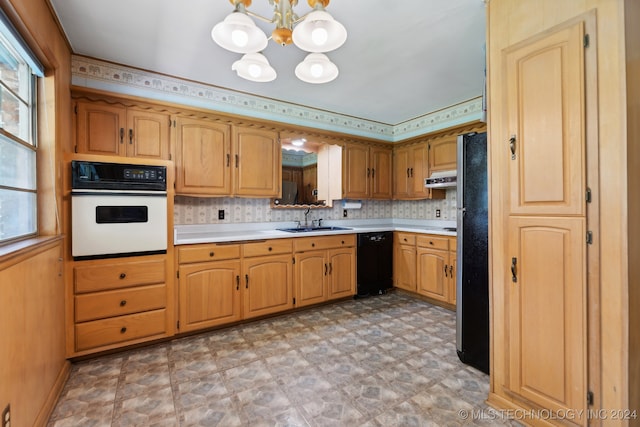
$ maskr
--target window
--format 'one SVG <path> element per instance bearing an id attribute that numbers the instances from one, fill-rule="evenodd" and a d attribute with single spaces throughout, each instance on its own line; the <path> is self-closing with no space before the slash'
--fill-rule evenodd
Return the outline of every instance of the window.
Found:
<path id="1" fill-rule="evenodd" d="M 37 229 L 36 142 L 36 92 L 35 88 L 36 74 L 42 75 L 42 69 L 3 14 L 0 18 L 0 243 L 38 234 Z"/>

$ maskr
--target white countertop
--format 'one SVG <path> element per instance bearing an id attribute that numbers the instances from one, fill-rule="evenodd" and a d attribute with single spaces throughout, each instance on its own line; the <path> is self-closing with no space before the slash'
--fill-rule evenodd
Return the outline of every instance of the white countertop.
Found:
<path id="1" fill-rule="evenodd" d="M 350 228 L 346 230 L 325 230 L 306 232 L 290 232 L 277 230 L 281 228 L 294 228 L 297 224 L 291 221 L 287 222 L 217 224 L 179 225 L 174 226 L 174 245 L 258 240 L 346 234 L 353 234 L 386 231 L 400 231 L 451 236 L 456 236 L 456 232 L 445 230 L 445 228 L 456 227 L 456 221 L 393 219 L 374 219 L 372 220 L 339 220 L 323 221 L 322 226 L 336 226 Z"/>

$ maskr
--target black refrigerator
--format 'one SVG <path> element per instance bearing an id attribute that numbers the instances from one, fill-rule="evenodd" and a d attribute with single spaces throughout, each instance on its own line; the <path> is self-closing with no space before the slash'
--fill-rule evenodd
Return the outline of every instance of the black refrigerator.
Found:
<path id="1" fill-rule="evenodd" d="M 487 142 L 486 133 L 470 133 L 458 136 L 456 201 L 457 205 L 457 229 L 456 304 L 456 339 L 457 353 L 461 361 L 489 374 L 489 316 L 488 261 L 488 193 L 487 170 Z"/>

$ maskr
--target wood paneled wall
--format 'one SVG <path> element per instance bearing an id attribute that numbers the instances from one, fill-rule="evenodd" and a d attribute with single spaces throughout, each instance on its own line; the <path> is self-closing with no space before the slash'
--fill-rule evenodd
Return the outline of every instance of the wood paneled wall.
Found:
<path id="1" fill-rule="evenodd" d="M 62 263 L 64 226 L 62 222 L 62 185 L 60 161 L 64 141 L 71 141 L 71 101 L 70 97 L 71 69 L 70 49 L 58 26 L 46 0 L 0 0 L 0 6 L 45 67 L 45 78 L 39 81 L 39 133 L 38 137 L 39 147 L 37 160 L 38 182 L 39 238 L 0 248 L 0 323 L 3 329 L 3 340 L 0 346 L 0 410 L 11 404 L 11 426 L 16 427 L 42 426 L 46 424 L 68 375 L 69 363 L 66 359 L 64 317 L 64 288 Z"/>

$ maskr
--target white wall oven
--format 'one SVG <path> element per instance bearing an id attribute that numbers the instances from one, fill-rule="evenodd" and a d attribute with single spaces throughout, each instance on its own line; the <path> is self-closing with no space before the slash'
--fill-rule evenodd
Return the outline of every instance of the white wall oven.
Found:
<path id="1" fill-rule="evenodd" d="M 167 249 L 167 208 L 166 167 L 82 161 L 72 161 L 72 189 L 71 193 L 72 215 L 72 255 L 76 260 L 165 253 Z"/>

